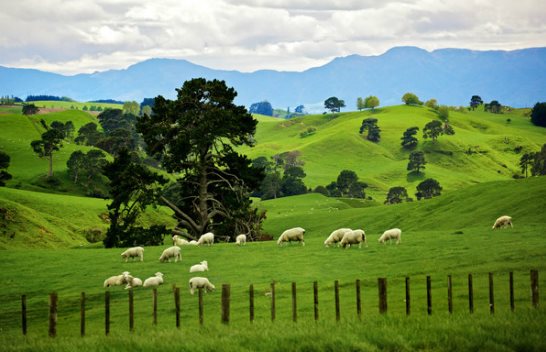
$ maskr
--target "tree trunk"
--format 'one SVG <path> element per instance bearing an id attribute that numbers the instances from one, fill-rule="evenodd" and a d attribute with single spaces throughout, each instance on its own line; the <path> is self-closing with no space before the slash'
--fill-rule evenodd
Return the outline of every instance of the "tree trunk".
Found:
<path id="1" fill-rule="evenodd" d="M 200 174 L 199 185 L 199 202 L 200 232 L 198 235 L 202 234 L 206 231 L 208 223 L 208 210 L 207 201 L 208 189 L 207 182 L 208 184 L 207 173 L 206 162 L 205 160 L 206 156 L 202 156 L 200 162 L 199 170 Z"/>
<path id="2" fill-rule="evenodd" d="M 53 175 L 53 153 L 50 153 L 49 156 L 49 164 L 48 177 L 52 177 Z"/>

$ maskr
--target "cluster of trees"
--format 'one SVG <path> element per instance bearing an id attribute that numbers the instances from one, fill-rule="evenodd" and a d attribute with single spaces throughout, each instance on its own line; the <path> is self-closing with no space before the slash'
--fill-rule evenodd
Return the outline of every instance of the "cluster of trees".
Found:
<path id="1" fill-rule="evenodd" d="M 522 172 L 527 178 L 529 170 L 532 176 L 539 176 L 546 175 L 546 144 L 544 144 L 539 152 L 533 152 L 525 153 L 521 156 L 519 164 Z"/>
<path id="2" fill-rule="evenodd" d="M 38 113 L 39 112 L 39 108 L 33 104 L 23 104 L 22 110 L 22 114 L 25 115 L 33 115 Z"/>
<path id="3" fill-rule="evenodd" d="M 12 175 L 7 172 L 10 162 L 10 156 L 6 153 L 4 151 L 0 150 L 0 187 L 3 187 L 7 184 L 5 183 L 11 179 L 12 179 Z"/>
<path id="4" fill-rule="evenodd" d="M 381 130 L 379 126 L 377 125 L 378 119 L 374 118 L 367 118 L 362 121 L 362 123 L 358 133 L 362 134 L 366 132 L 367 132 L 366 137 L 366 139 L 376 143 L 380 141 L 380 136 Z"/>
<path id="5" fill-rule="evenodd" d="M 375 108 L 375 107 L 379 106 L 380 102 L 378 97 L 374 96 L 369 96 L 365 98 L 359 97 L 357 99 L 357 109 L 360 111 L 364 109 L 372 109 L 373 112 Z"/>
<path id="6" fill-rule="evenodd" d="M 416 187 L 416 191 L 415 195 L 418 200 L 427 199 L 441 195 L 442 188 L 439 182 L 433 178 L 429 178 L 419 183 Z M 384 204 L 398 204 L 404 202 L 410 202 L 414 200 L 409 196 L 406 188 L 400 186 L 396 186 L 389 189 L 388 193 L 385 200 Z"/>
<path id="7" fill-rule="evenodd" d="M 103 110 L 102 106 L 98 105 L 100 106 L 91 105 L 89 108 L 87 105 L 85 105 L 82 107 L 82 111 L 95 111 L 99 112 L 103 111 Z M 71 109 L 74 109 L 73 105 L 72 107 L 71 105 Z"/>
<path id="8" fill-rule="evenodd" d="M 92 149 L 86 153 L 80 150 L 73 152 L 67 162 L 67 170 L 69 176 L 75 184 L 82 186 L 86 189 L 86 194 L 89 196 L 104 197 L 106 193 L 106 183 L 103 176 L 103 169 L 107 163 L 106 155 L 102 150 Z"/>
<path id="9" fill-rule="evenodd" d="M 531 121 L 534 125 L 544 127 L 546 127 L 546 102 L 542 102 L 540 103 L 536 103 L 533 108 L 531 112 Z"/>
<path id="10" fill-rule="evenodd" d="M 317 186 L 314 191 L 314 192 L 323 194 L 330 197 L 338 197 L 361 198 L 366 198 L 365 190 L 368 186 L 366 183 L 359 181 L 359 177 L 354 171 L 350 170 L 342 170 L 335 181 L 333 181 L 326 186 Z"/>
<path id="11" fill-rule="evenodd" d="M 0 105 L 10 105 L 23 102 L 22 99 L 21 99 L 17 97 L 7 95 L 5 96 L 0 96 Z"/>
<path id="12" fill-rule="evenodd" d="M 329 110 L 333 113 L 337 112 L 339 113 L 341 109 L 341 108 L 345 107 L 345 103 L 344 100 L 338 99 L 337 97 L 333 96 L 331 97 L 330 97 L 324 101 L 324 105 L 325 109 Z"/>
<path id="13" fill-rule="evenodd" d="M 260 184 L 258 189 L 253 192 L 253 196 L 259 197 L 263 200 L 269 199 L 273 199 L 287 196 L 303 194 L 308 192 L 303 180 L 306 176 L 303 168 L 304 162 L 300 159 L 301 153 L 298 151 L 289 151 L 272 156 L 270 159 L 262 156 L 257 158 L 252 161 L 252 166 L 257 169 L 264 171 L 264 177 Z"/>
<path id="14" fill-rule="evenodd" d="M 42 101 L 62 101 L 73 102 L 74 100 L 68 97 L 62 97 L 50 95 L 28 95 L 25 100 L 25 102 Z"/>

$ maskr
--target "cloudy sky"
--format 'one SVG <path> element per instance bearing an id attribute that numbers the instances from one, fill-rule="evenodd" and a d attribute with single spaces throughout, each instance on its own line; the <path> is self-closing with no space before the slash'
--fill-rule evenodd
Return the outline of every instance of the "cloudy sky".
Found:
<path id="1" fill-rule="evenodd" d="M 335 57 L 353 54 L 378 55 L 395 46 L 411 45 L 430 50 L 449 47 L 483 50 L 496 49 L 509 50 L 531 47 L 546 46 L 546 2 L 540 0 L 258 0 L 0 0 L 0 66 L 35 68 L 66 74 L 99 71 L 115 68 L 124 68 L 136 62 L 155 57 L 184 59 L 213 68 L 253 71 L 259 69 L 300 70 L 324 64 Z"/>

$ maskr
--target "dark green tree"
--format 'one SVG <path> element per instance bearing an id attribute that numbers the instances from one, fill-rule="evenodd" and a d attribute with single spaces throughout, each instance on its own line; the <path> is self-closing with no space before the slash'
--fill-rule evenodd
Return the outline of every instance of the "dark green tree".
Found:
<path id="1" fill-rule="evenodd" d="M 411 172 L 414 172 L 419 173 L 421 169 L 425 169 L 425 166 L 426 162 L 424 152 L 420 151 L 412 151 L 409 156 L 409 161 L 407 166 L 407 170 Z"/>
<path id="2" fill-rule="evenodd" d="M 302 167 L 296 166 L 291 166 L 284 171 L 283 177 L 281 181 L 281 192 L 283 196 L 287 196 L 303 194 L 307 193 L 307 189 L 303 181 L 306 175 Z"/>
<path id="3" fill-rule="evenodd" d="M 267 172 L 261 184 L 259 190 L 259 195 L 262 200 L 275 199 L 281 196 L 281 189 L 282 179 L 280 173 L 276 171 Z"/>
<path id="4" fill-rule="evenodd" d="M 366 138 L 367 139 L 373 142 L 379 142 L 380 140 L 380 134 L 381 130 L 377 125 L 377 121 L 379 121 L 375 118 L 367 118 L 362 121 L 362 124 L 359 131 L 361 135 L 363 132 L 368 131 Z"/>
<path id="5" fill-rule="evenodd" d="M 470 106 L 472 110 L 476 110 L 474 109 L 478 107 L 478 106 L 483 104 L 483 101 L 480 96 L 476 95 L 473 95 L 471 98 L 470 102 Z"/>
<path id="6" fill-rule="evenodd" d="M 525 176 L 526 178 L 528 175 L 528 171 L 534 164 L 535 160 L 535 153 L 526 153 L 521 156 L 519 163 L 521 170 L 521 171 Z"/>
<path id="7" fill-rule="evenodd" d="M 103 133 L 97 130 L 97 124 L 91 122 L 82 126 L 78 131 L 78 135 L 75 139 L 75 142 L 78 144 L 94 146 L 104 137 Z"/>
<path id="8" fill-rule="evenodd" d="M 485 104 L 485 111 L 488 111 L 492 113 L 501 113 L 502 109 L 502 105 L 496 100 L 494 100 L 489 103 L 490 104 Z"/>
<path id="9" fill-rule="evenodd" d="M 233 149 L 244 145 L 252 147 L 257 121 L 247 111 L 244 106 L 235 105 L 233 101 L 238 93 L 232 88 L 228 88 L 223 81 L 198 78 L 186 81 L 182 87 L 177 90 L 177 99 L 172 101 L 159 96 L 155 98 L 152 116 L 142 116 L 137 123 L 137 129 L 143 136 L 148 153 L 161 162 L 166 171 L 181 174 L 178 197 L 172 201 L 162 196 L 163 201 L 175 211 L 180 227 L 187 229 L 195 237 L 215 228 L 224 228 L 228 237 L 240 233 L 257 236 L 248 232 L 260 225 L 248 222 L 263 219 L 251 209 L 249 195 L 251 191 L 258 188 L 264 176 L 263 170 L 252 168 L 250 160 Z M 227 229 L 226 223 L 232 227 Z"/>
<path id="10" fill-rule="evenodd" d="M 437 180 L 430 178 L 423 181 L 416 187 L 417 191 L 416 196 L 418 200 L 427 199 L 441 195 L 442 188 Z"/>
<path id="11" fill-rule="evenodd" d="M 68 174 L 71 178 L 74 183 L 78 183 L 81 174 L 84 168 L 85 162 L 85 154 L 82 150 L 77 150 L 72 153 L 67 161 L 67 170 Z"/>
<path id="12" fill-rule="evenodd" d="M 425 139 L 430 138 L 434 141 L 436 141 L 438 137 L 444 133 L 444 127 L 440 121 L 438 120 L 433 120 L 426 124 L 423 130 L 423 136 Z"/>
<path id="13" fill-rule="evenodd" d="M 342 170 L 338 176 L 335 184 L 337 188 L 338 192 L 335 192 L 337 196 L 355 198 L 365 198 L 365 194 L 364 190 L 367 186 L 367 184 L 360 182 L 358 176 L 354 171 L 350 170 Z"/>
<path id="14" fill-rule="evenodd" d="M 167 180 L 163 177 L 150 171 L 145 167 L 135 163 L 129 151 L 123 149 L 116 157 L 113 162 L 107 164 L 103 169 L 104 175 L 110 180 L 110 194 L 112 202 L 108 205 L 110 224 L 103 242 L 106 248 L 122 246 L 133 246 L 137 244 L 160 244 L 158 243 L 134 243 L 135 232 L 141 228 L 134 229 L 135 223 L 138 217 L 146 207 L 154 203 L 158 200 L 160 193 L 160 186 L 166 183 Z"/>
<path id="15" fill-rule="evenodd" d="M 87 191 L 87 195 L 101 195 L 104 193 L 98 190 L 101 188 L 106 188 L 103 179 L 102 171 L 104 166 L 107 164 L 106 155 L 102 150 L 93 149 L 85 153 L 79 150 L 72 153 L 67 163 L 67 170 L 74 183 L 84 186 Z"/>
<path id="16" fill-rule="evenodd" d="M 339 112 L 341 108 L 345 107 L 345 105 L 344 100 L 341 100 L 336 97 L 330 97 L 324 101 L 324 107 L 332 112 L 332 113 Z"/>
<path id="17" fill-rule="evenodd" d="M 406 188 L 398 186 L 399 187 L 391 187 L 389 190 L 385 201 L 384 204 L 398 204 L 403 202 L 404 201 L 410 201 L 411 199 L 408 195 Z"/>
<path id="18" fill-rule="evenodd" d="M 543 103 L 536 103 L 533 108 L 531 112 L 531 121 L 534 125 L 544 127 L 546 127 L 546 102 L 541 102 Z"/>
<path id="19" fill-rule="evenodd" d="M 408 149 L 414 149 L 418 144 L 418 140 L 415 136 L 420 128 L 416 127 L 410 127 L 404 132 L 402 137 L 401 140 L 402 140 L 401 144 L 403 148 Z"/>
<path id="20" fill-rule="evenodd" d="M 33 104 L 23 104 L 22 111 L 23 115 L 33 115 L 38 113 L 39 112 L 39 108 Z"/>
<path id="21" fill-rule="evenodd" d="M 546 144 L 544 144 L 539 152 L 535 153 L 534 154 L 534 162 L 532 167 L 531 172 L 533 176 L 541 176 L 546 175 Z"/>
<path id="22" fill-rule="evenodd" d="M 328 192 L 328 195 L 331 197 L 340 197 L 342 196 L 337 184 L 335 181 L 333 181 L 325 187 Z"/>
<path id="23" fill-rule="evenodd" d="M 12 175 L 7 172 L 10 162 L 10 156 L 6 153 L 5 152 L 0 150 L 0 187 L 2 187 L 6 185 L 6 181 L 12 179 Z"/>
<path id="24" fill-rule="evenodd" d="M 52 178 L 53 174 L 53 153 L 59 150 L 62 146 L 62 141 L 64 137 L 63 132 L 55 128 L 51 128 L 42 134 L 40 140 L 35 140 L 31 142 L 31 146 L 34 152 L 41 158 L 48 158 L 49 162 L 48 173 L 48 177 Z"/>

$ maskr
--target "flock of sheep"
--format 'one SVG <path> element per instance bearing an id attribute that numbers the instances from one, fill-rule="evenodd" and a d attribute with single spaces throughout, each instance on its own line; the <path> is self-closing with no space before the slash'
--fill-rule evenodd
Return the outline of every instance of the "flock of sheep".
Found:
<path id="1" fill-rule="evenodd" d="M 349 228 L 341 228 L 333 231 L 324 241 L 324 245 L 328 247 L 332 245 L 336 245 L 343 248 L 348 248 L 352 245 L 358 245 L 360 249 L 363 242 L 367 248 L 368 245 L 365 233 L 362 229 L 353 230 Z M 129 272 L 125 271 L 122 274 L 110 277 L 104 281 L 104 287 L 117 286 L 126 285 L 126 289 L 142 286 L 143 287 L 156 287 L 163 284 L 163 273 L 157 272 L 152 276 L 143 281 L 137 277 L 133 277 Z M 201 235 L 198 241 L 188 241 L 180 236 L 176 235 L 172 237 L 174 245 L 164 250 L 159 258 L 160 262 L 170 262 L 173 258 L 175 263 L 181 260 L 181 248 L 178 246 L 191 245 L 206 245 L 211 246 L 214 242 L 214 234 L 211 232 Z M 300 242 L 303 247 L 305 244 L 304 239 L 305 229 L 297 227 L 284 231 L 279 237 L 277 241 L 278 246 L 288 242 Z M 192 277 L 189 281 L 190 293 L 193 295 L 196 289 L 202 288 L 206 291 L 212 291 L 216 287 L 205 277 Z M 388 241 L 396 242 L 397 244 L 401 243 L 401 236 L 402 232 L 398 227 L 384 231 L 377 241 L 384 244 Z M 121 253 L 121 257 L 126 262 L 131 258 L 136 258 L 143 262 L 144 258 L 144 247 L 132 247 Z M 510 216 L 505 215 L 498 218 L 493 225 L 492 229 L 501 229 L 509 226 L 513 228 L 512 219 Z M 189 272 L 191 273 L 208 271 L 208 263 L 206 260 L 190 267 Z M 236 245 L 242 245 L 246 244 L 246 235 L 242 234 L 236 237 Z"/>

